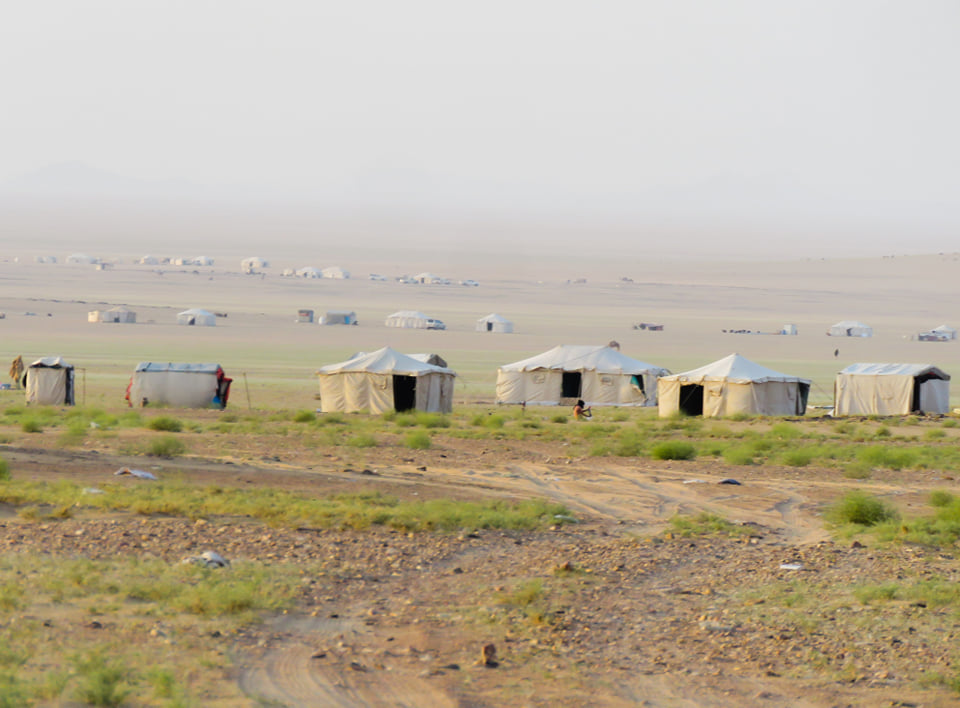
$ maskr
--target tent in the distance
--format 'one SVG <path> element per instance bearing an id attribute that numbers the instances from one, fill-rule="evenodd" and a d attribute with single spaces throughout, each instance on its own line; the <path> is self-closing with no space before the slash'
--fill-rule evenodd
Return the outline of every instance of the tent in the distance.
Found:
<path id="1" fill-rule="evenodd" d="M 659 417 L 667 417 L 680 413 L 710 417 L 719 417 L 740 414 L 778 416 L 787 415 L 803 415 L 806 409 L 811 381 L 772 370 L 734 353 L 722 359 L 693 370 L 659 378 Z"/>
<path id="2" fill-rule="evenodd" d="M 829 336 L 846 337 L 872 337 L 873 333 L 873 329 L 868 325 L 858 321 L 848 321 L 837 322 L 829 328 L 827 333 Z"/>
<path id="3" fill-rule="evenodd" d="M 74 405 L 74 367 L 66 362 L 59 356 L 52 356 L 39 359 L 28 366 L 24 378 L 27 404 L 35 403 L 45 405 Z"/>
<path id="4" fill-rule="evenodd" d="M 905 415 L 916 412 L 933 413 L 949 413 L 949 386 L 950 376 L 935 366 L 926 364 L 872 363 L 856 363 L 845 368 L 836 375 L 834 415 Z"/>
<path id="5" fill-rule="evenodd" d="M 513 323 L 509 320 L 500 315 L 495 313 L 491 313 L 485 317 L 478 319 L 476 326 L 476 331 L 481 332 L 504 333 L 513 333 Z"/>
<path id="6" fill-rule="evenodd" d="M 227 405 L 232 379 L 226 377 L 220 364 L 190 363 L 141 362 L 137 366 L 127 388 L 125 397 L 129 405 L 146 406 L 152 404 L 164 404 L 177 407 L 192 408 L 218 407 L 222 409 Z"/>
<path id="7" fill-rule="evenodd" d="M 429 317 L 422 312 L 405 310 L 407 311 L 398 311 L 388 316 L 385 321 L 385 326 L 390 327 L 424 329 L 445 330 L 446 326 L 441 320 Z"/>
<path id="8" fill-rule="evenodd" d="M 354 311 L 338 310 L 329 310 L 320 318 L 319 325 L 358 325 L 357 315 Z"/>
<path id="9" fill-rule="evenodd" d="M 216 315 L 209 311 L 197 308 L 194 308 L 178 313 L 177 318 L 178 325 L 195 326 L 216 326 Z"/>
<path id="10" fill-rule="evenodd" d="M 496 388 L 497 403 L 524 403 L 534 405 L 572 405 L 580 398 L 590 405 L 633 406 L 656 406 L 658 377 L 670 373 L 667 369 L 633 359 L 608 346 L 560 345 L 536 356 L 499 367 Z"/>
<path id="11" fill-rule="evenodd" d="M 107 310 L 96 310 L 88 312 L 88 321 L 98 323 L 136 323 L 136 313 L 122 306 L 118 306 Z"/>
<path id="12" fill-rule="evenodd" d="M 452 410 L 455 373 L 450 369 L 425 363 L 387 347 L 373 352 L 357 354 L 347 361 L 322 367 L 318 372 L 321 412 L 339 412 L 366 411 L 377 414 L 392 410 L 400 411 L 413 410 L 448 413 Z"/>

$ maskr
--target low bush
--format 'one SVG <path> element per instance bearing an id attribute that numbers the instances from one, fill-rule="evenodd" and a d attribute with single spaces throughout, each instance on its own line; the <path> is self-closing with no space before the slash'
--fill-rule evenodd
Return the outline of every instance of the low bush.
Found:
<path id="1" fill-rule="evenodd" d="M 666 441 L 656 444 L 651 450 L 651 455 L 654 459 L 663 460 L 693 460 L 696 456 L 696 451 L 693 445 L 684 441 L 674 441 Z"/>
<path id="2" fill-rule="evenodd" d="M 426 431 L 418 430 L 408 434 L 405 439 L 405 443 L 408 448 L 415 449 L 428 449 L 431 447 L 432 443 L 430 436 Z"/>
<path id="3" fill-rule="evenodd" d="M 917 454 L 914 450 L 906 448 L 898 448 L 886 446 L 871 446 L 862 448 L 856 453 L 859 460 L 874 467 L 879 467 L 894 470 L 899 470 L 914 466 L 917 460 Z"/>
<path id="4" fill-rule="evenodd" d="M 566 424 L 568 421 L 568 415 L 559 414 L 558 415 L 554 415 L 550 418 L 550 422 L 560 424 Z"/>
<path id="5" fill-rule="evenodd" d="M 435 413 L 429 413 L 419 412 L 415 414 L 416 424 L 422 427 L 430 429 L 441 428 L 447 428 L 451 426 L 449 418 L 443 415 Z"/>
<path id="6" fill-rule="evenodd" d="M 809 465 L 815 457 L 813 450 L 803 448 L 795 448 L 784 452 L 780 458 L 781 462 L 785 465 L 795 467 L 803 467 Z"/>
<path id="7" fill-rule="evenodd" d="M 377 447 L 377 441 L 374 435 L 370 433 L 360 433 L 347 440 L 346 444 L 351 447 L 364 448 Z"/>
<path id="8" fill-rule="evenodd" d="M 954 502 L 955 498 L 953 494 L 944 490 L 936 490 L 930 493 L 929 503 L 935 507 L 945 507 Z"/>
<path id="9" fill-rule="evenodd" d="M 170 416 L 160 416 L 148 420 L 147 427 L 152 430 L 167 432 L 182 432 L 183 426 L 181 421 Z"/>
<path id="10" fill-rule="evenodd" d="M 293 418 L 293 422 L 298 423 L 311 423 L 316 421 L 317 417 L 315 412 L 310 410 L 301 410 L 296 412 Z"/>
<path id="11" fill-rule="evenodd" d="M 0 457 L 0 481 L 9 480 L 11 477 L 9 468 L 9 464 L 6 459 Z"/>
<path id="12" fill-rule="evenodd" d="M 880 499 L 859 490 L 855 490 L 846 494 L 829 509 L 826 516 L 828 520 L 837 525 L 852 524 L 862 526 L 874 526 L 881 523 L 896 520 L 899 516 L 895 509 Z"/>
<path id="13" fill-rule="evenodd" d="M 21 428 L 24 433 L 41 433 L 43 430 L 42 424 L 35 418 L 26 418 L 21 423 Z"/>
<path id="14" fill-rule="evenodd" d="M 186 449 L 185 443 L 172 436 L 163 436 L 150 441 L 146 446 L 145 454 L 149 456 L 160 457 L 174 457 L 183 454 Z"/>
<path id="15" fill-rule="evenodd" d="M 724 450 L 722 454 L 724 461 L 732 465 L 751 465 L 755 464 L 755 451 L 751 446 L 739 445 L 740 446 L 730 447 Z"/>

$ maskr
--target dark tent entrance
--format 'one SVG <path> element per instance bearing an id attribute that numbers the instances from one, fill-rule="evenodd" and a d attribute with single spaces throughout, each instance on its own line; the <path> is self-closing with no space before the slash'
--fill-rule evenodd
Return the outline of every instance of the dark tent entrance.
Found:
<path id="1" fill-rule="evenodd" d="M 679 407 L 680 412 L 686 415 L 693 416 L 699 416 L 703 415 L 703 404 L 704 388 L 702 385 L 693 384 L 689 385 L 684 385 L 680 386 Z"/>
<path id="2" fill-rule="evenodd" d="M 486 324 L 486 331 L 488 331 L 489 332 L 493 330 L 493 322 L 489 320 Z"/>
<path id="3" fill-rule="evenodd" d="M 580 399 L 582 388 L 582 374 L 579 372 L 563 372 L 561 386 L 561 398 L 567 398 Z"/>
<path id="4" fill-rule="evenodd" d="M 393 375 L 393 387 L 394 407 L 396 411 L 401 412 L 414 409 L 416 406 L 416 383 L 417 377 L 402 375 Z"/>

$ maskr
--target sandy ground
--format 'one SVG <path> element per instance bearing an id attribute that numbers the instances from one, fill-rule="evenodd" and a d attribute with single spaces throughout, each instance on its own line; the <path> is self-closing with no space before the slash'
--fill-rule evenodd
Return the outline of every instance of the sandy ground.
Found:
<path id="1" fill-rule="evenodd" d="M 0 360 L 60 354 L 82 369 L 80 397 L 97 406 L 121 401 L 126 381 L 138 360 L 216 361 L 238 379 L 235 400 L 239 405 L 312 407 L 315 368 L 385 345 L 407 352 L 439 352 L 460 375 L 456 389 L 461 400 L 493 400 L 497 366 L 536 354 L 561 343 L 602 344 L 617 340 L 625 354 L 679 372 L 736 352 L 779 370 L 813 379 L 811 402 L 822 406 L 831 403 L 834 373 L 847 364 L 866 361 L 933 363 L 950 373 L 960 361 L 958 344 L 913 341 L 915 333 L 942 324 L 958 324 L 954 303 L 960 296 L 960 262 L 953 255 L 763 263 L 623 263 L 618 266 L 568 263 L 569 280 L 585 277 L 586 283 L 573 284 L 564 279 L 531 280 L 522 263 L 490 271 L 487 262 L 452 262 L 438 274 L 456 279 L 478 277 L 480 287 L 406 285 L 366 280 L 376 261 L 342 262 L 356 277 L 345 281 L 280 278 L 281 261 L 260 276 L 241 275 L 238 264 L 224 263 L 208 268 L 153 268 L 122 263 L 104 272 L 89 266 L 32 263 L 25 254 L 18 262 L 0 261 L 0 342 Z M 384 328 L 385 316 L 399 309 L 419 309 L 448 323 L 447 332 Z M 298 308 L 356 310 L 361 325 L 354 327 L 322 327 L 294 323 Z M 176 313 L 191 306 L 228 314 L 213 328 L 187 328 L 174 325 Z M 124 304 L 137 312 L 137 325 L 88 324 L 87 311 Z M 866 339 L 826 337 L 827 326 L 842 319 L 859 319 L 874 327 L 876 336 Z M 496 335 L 474 332 L 476 320 L 494 311 L 515 322 L 515 334 Z M 728 334 L 722 330 L 778 331 L 786 322 L 798 325 L 799 336 Z M 396 264 L 386 276 L 419 272 L 416 262 Z M 663 333 L 631 329 L 638 321 L 664 324 Z"/>

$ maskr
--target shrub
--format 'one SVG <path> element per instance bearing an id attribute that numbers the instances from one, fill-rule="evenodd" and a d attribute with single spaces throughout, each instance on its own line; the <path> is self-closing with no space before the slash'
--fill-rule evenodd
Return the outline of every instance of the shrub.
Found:
<path id="1" fill-rule="evenodd" d="M 150 419 L 147 425 L 150 430 L 170 432 L 181 432 L 183 428 L 182 422 L 175 418 L 168 416 L 160 416 Z"/>
<path id="2" fill-rule="evenodd" d="M 955 419 L 948 419 L 943 420 L 942 427 L 945 428 L 956 428 L 958 425 L 958 421 Z"/>
<path id="3" fill-rule="evenodd" d="M 691 460 L 695 458 L 696 454 L 695 448 L 692 444 L 682 441 L 665 441 L 655 445 L 651 450 L 651 455 L 654 459 L 663 460 Z"/>
<path id="4" fill-rule="evenodd" d="M 621 457 L 635 457 L 643 454 L 643 443 L 641 438 L 635 433 L 625 431 L 623 435 L 616 442 L 613 449 L 614 454 Z M 686 457 L 680 458 L 657 458 L 660 459 L 691 459 Z"/>
<path id="5" fill-rule="evenodd" d="M 944 507 L 948 506 L 953 502 L 955 498 L 951 493 L 944 490 L 936 490 L 931 492 L 929 502 L 932 506 L 939 507 Z M 2 479 L 2 474 L 0 474 L 0 479 Z"/>
<path id="6" fill-rule="evenodd" d="M 346 443 L 348 446 L 362 448 L 377 447 L 377 441 L 373 434 L 367 433 L 360 433 L 349 439 Z"/>
<path id="7" fill-rule="evenodd" d="M 485 420 L 484 425 L 492 429 L 496 429 L 503 428 L 505 421 L 504 416 L 497 414 L 493 415 L 489 415 Z"/>
<path id="8" fill-rule="evenodd" d="M 872 526 L 884 522 L 896 520 L 899 516 L 895 509 L 883 501 L 862 491 L 856 490 L 848 493 L 830 508 L 827 514 L 827 519 L 837 525 L 854 524 L 862 526 Z"/>
<path id="9" fill-rule="evenodd" d="M 36 418 L 27 418 L 22 421 L 21 426 L 22 431 L 26 433 L 40 433 L 43 429 L 41 424 Z"/>
<path id="10" fill-rule="evenodd" d="M 753 448 L 749 446 L 739 446 L 727 448 L 723 452 L 723 458 L 728 464 L 737 465 L 753 465 L 755 462 L 755 452 Z"/>
<path id="11" fill-rule="evenodd" d="M 930 429 L 924 432 L 924 439 L 929 440 L 935 440 L 944 438 L 947 435 L 945 431 L 941 429 Z"/>
<path id="12" fill-rule="evenodd" d="M 415 426 L 417 422 L 415 416 L 411 414 L 397 414 L 394 419 L 395 424 L 399 427 L 411 427 Z"/>
<path id="13" fill-rule="evenodd" d="M 789 450 L 783 453 L 781 457 L 781 462 L 787 466 L 798 467 L 806 466 L 814 459 L 814 453 L 810 449 L 798 448 L 797 449 Z"/>
<path id="14" fill-rule="evenodd" d="M 122 665 L 108 661 L 101 652 L 95 652 L 89 655 L 78 655 L 73 661 L 76 670 L 80 678 L 80 683 L 76 690 L 79 699 L 88 705 L 107 707 L 122 706 L 132 691 L 125 685 L 126 671 Z"/>
<path id="15" fill-rule="evenodd" d="M 4 458 L 0 458 L 0 481 L 10 480 L 11 477 L 9 469 L 9 463 Z"/>
<path id="16" fill-rule="evenodd" d="M 157 457 L 174 457 L 183 453 L 186 449 L 185 444 L 178 439 L 172 436 L 162 436 L 148 443 L 146 449 L 146 455 Z"/>
<path id="17" fill-rule="evenodd" d="M 559 414 L 551 417 L 550 420 L 553 423 L 562 424 L 566 424 L 568 421 L 568 415 Z"/>
<path id="18" fill-rule="evenodd" d="M 877 467 L 881 467 L 893 470 L 898 470 L 915 465 L 917 454 L 914 450 L 903 448 L 895 448 L 883 446 L 869 446 L 861 449 L 858 453 L 858 459 L 867 464 Z"/>
<path id="19" fill-rule="evenodd" d="M 793 439 L 802 436 L 802 430 L 797 426 L 793 424 L 785 422 L 780 422 L 773 425 L 770 432 L 775 436 L 784 439 Z"/>
<path id="20" fill-rule="evenodd" d="M 405 443 L 408 448 L 415 449 L 428 449 L 431 447 L 432 443 L 430 436 L 426 431 L 418 430 L 410 433 L 406 436 Z"/>
<path id="21" fill-rule="evenodd" d="M 315 411 L 305 410 L 301 410 L 296 412 L 293 418 L 293 422 L 298 423 L 310 423 L 316 421 L 317 417 Z"/>
<path id="22" fill-rule="evenodd" d="M 429 413 L 419 412 L 414 415 L 417 425 L 428 429 L 439 428 L 446 428 L 450 427 L 450 421 L 446 416 L 435 413 Z"/>

